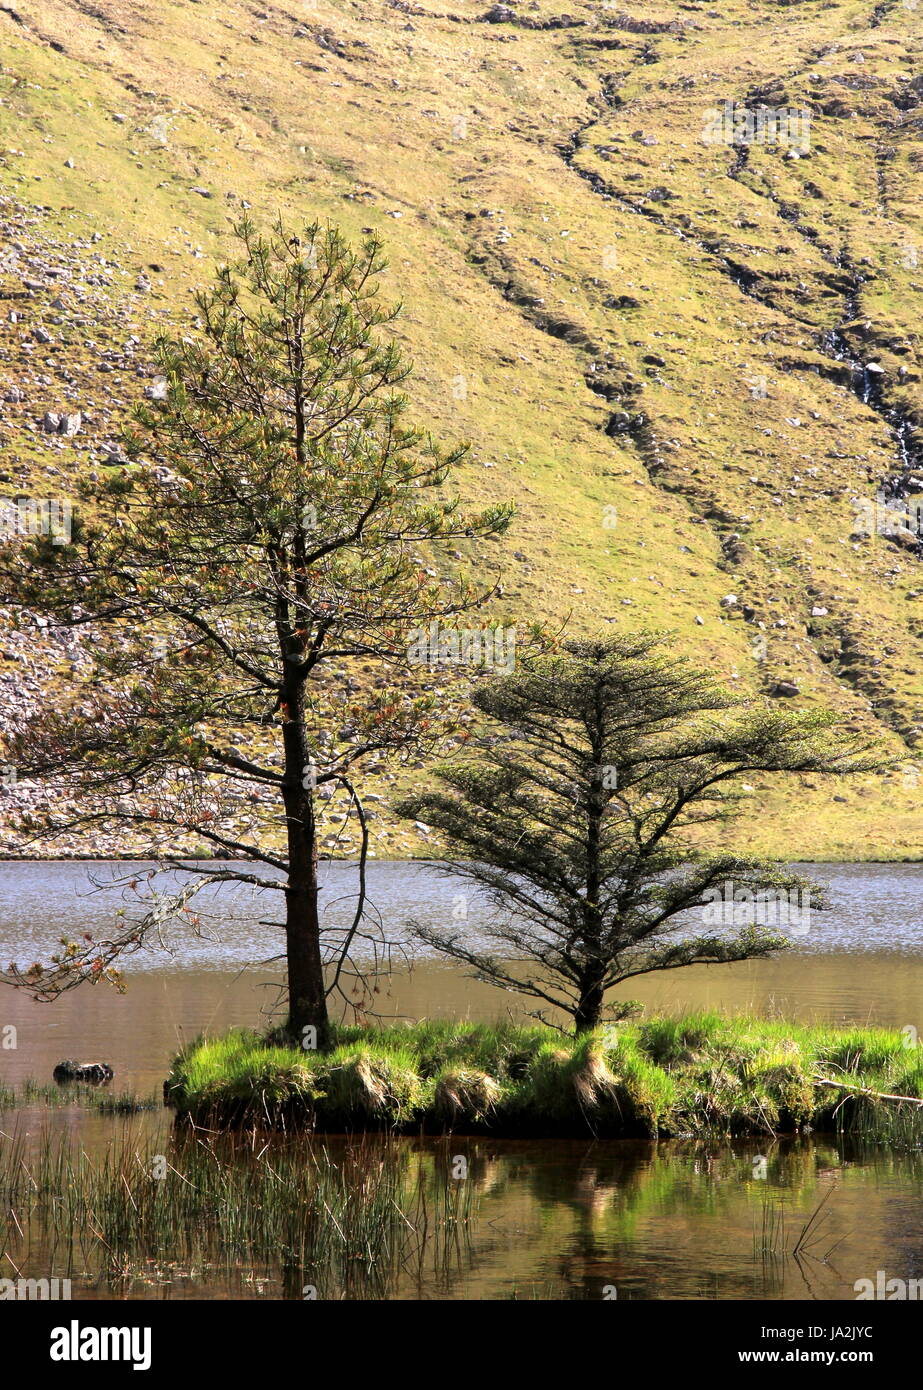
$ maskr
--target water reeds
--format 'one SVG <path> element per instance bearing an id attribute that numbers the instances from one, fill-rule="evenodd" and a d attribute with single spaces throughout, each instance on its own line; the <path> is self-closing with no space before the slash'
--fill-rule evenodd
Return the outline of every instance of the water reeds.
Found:
<path id="1" fill-rule="evenodd" d="M 166 1146 L 122 1135 L 94 1158 L 67 1139 L 45 1137 L 36 1150 L 21 1136 L 0 1136 L 0 1204 L 7 1214 L 4 1246 L 18 1263 L 34 1238 L 40 1240 L 47 1263 L 105 1280 L 168 1282 L 179 1273 L 225 1272 L 229 1279 L 243 1269 L 272 1281 L 286 1297 L 384 1297 L 396 1275 L 424 1257 L 451 1261 L 464 1254 L 465 1233 L 476 1203 L 471 1184 L 453 1182 L 444 1158 L 386 1140 L 361 1139 L 335 1152 L 303 1135 L 269 1140 L 244 1133 L 222 1136 L 177 1132 Z"/>
<path id="2" fill-rule="evenodd" d="M 40 1083 L 27 1078 L 19 1087 L 0 1085 L 0 1111 L 31 1105 L 56 1108 L 77 1105 L 104 1113 L 128 1114 L 159 1109 L 162 1105 L 161 1097 L 155 1095 L 139 1096 L 131 1092 L 116 1092 L 104 1086 L 73 1082 L 62 1084 Z"/>

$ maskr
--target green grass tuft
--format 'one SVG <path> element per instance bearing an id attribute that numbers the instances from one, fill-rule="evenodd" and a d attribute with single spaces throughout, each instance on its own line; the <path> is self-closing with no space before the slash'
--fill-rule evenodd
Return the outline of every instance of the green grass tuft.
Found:
<path id="1" fill-rule="evenodd" d="M 175 1061 L 166 1091 L 179 1116 L 231 1126 L 244 1122 L 280 1122 L 329 1132 L 384 1128 L 399 1132 L 462 1130 L 511 1135 L 679 1136 L 703 1131 L 729 1135 L 793 1132 L 805 1126 L 831 1131 L 850 1127 L 869 1134 L 894 1132 L 894 1113 L 901 1111 L 900 1135 L 923 1133 L 920 1109 L 870 1095 L 923 1096 L 923 1057 L 899 1033 L 878 1029 L 841 1030 L 708 1012 L 599 1029 L 574 1040 L 548 1028 L 424 1021 L 418 1025 L 375 1029 L 337 1028 L 329 1052 L 300 1052 L 244 1030 L 191 1044 Z M 822 1078 L 855 1088 L 855 1094 L 821 1084 Z"/>

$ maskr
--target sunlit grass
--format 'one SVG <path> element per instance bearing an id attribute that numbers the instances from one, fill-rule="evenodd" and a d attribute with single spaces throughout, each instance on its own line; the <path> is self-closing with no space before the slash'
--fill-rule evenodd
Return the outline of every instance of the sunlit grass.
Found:
<path id="1" fill-rule="evenodd" d="M 217 1039 L 198 1039 L 175 1060 L 169 1083 L 170 1100 L 181 1117 L 217 1124 L 268 1123 L 330 1131 L 382 1128 L 401 1132 L 458 1130 L 513 1135 L 681 1136 L 706 1131 L 733 1135 L 793 1132 L 801 1128 L 877 1132 L 909 1142 L 923 1135 L 923 1117 L 912 1101 L 923 1094 L 923 1061 L 904 1033 L 875 1029 L 843 1029 L 705 1012 L 602 1028 L 575 1039 L 549 1028 L 425 1021 L 412 1027 L 337 1029 L 332 1051 L 298 1051 L 241 1029 Z"/>

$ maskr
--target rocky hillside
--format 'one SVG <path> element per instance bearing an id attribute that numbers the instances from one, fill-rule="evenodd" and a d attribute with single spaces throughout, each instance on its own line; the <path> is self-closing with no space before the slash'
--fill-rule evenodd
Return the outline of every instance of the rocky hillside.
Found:
<path id="1" fill-rule="evenodd" d="M 188 0 L 16 0 L 0 10 L 0 473 L 7 509 L 21 496 L 64 500 L 77 473 L 119 467 L 118 422 L 154 382 L 149 346 L 158 330 L 188 322 L 190 294 L 227 250 L 229 222 L 241 209 L 380 232 L 391 255 L 386 290 L 405 304 L 401 333 L 416 360 L 416 406 L 444 438 L 469 437 L 474 449 L 460 484 L 469 498 L 515 497 L 520 512 L 507 541 L 482 547 L 485 563 L 503 563 L 508 613 L 569 619 L 574 629 L 656 624 L 740 686 L 800 705 L 835 705 L 860 729 L 884 732 L 904 766 L 859 786 L 755 784 L 746 841 L 759 850 L 804 857 L 913 857 L 923 852 L 923 769 L 916 766 L 923 721 L 923 558 L 916 499 L 923 506 L 923 0 L 609 4 L 535 0 L 489 6 L 482 0 L 322 0 L 284 5 Z M 37 699 L 49 682 L 80 677 L 79 660 L 31 615 L 8 615 L 0 646 L 3 700 Z M 378 853 L 420 852 L 421 836 L 391 826 L 384 811 Z"/>

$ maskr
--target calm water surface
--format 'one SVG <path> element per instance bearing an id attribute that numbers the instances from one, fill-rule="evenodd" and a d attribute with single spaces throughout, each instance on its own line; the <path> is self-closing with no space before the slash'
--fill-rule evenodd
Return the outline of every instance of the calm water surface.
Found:
<path id="1" fill-rule="evenodd" d="M 423 1239 L 415 1257 L 327 1296 L 409 1298 L 601 1298 L 609 1285 L 623 1298 L 855 1299 L 854 1282 L 884 1269 L 890 1277 L 923 1278 L 923 1154 L 858 1146 L 824 1136 L 751 1144 L 491 1141 L 456 1136 L 446 1141 L 388 1141 L 417 1164 L 430 1187 L 456 1154 L 468 1161 L 471 1208 L 446 1239 Z M 148 951 L 133 958 L 123 997 L 101 986 L 75 991 L 51 1005 L 37 1005 L 8 990 L 0 1001 L 0 1026 L 16 1025 L 16 1049 L 0 1049 L 0 1083 L 47 1082 L 54 1064 L 65 1057 L 107 1060 L 117 1068 L 116 1090 L 157 1091 L 176 1047 L 200 1033 L 238 1024 L 258 1026 L 277 1011 L 279 931 L 254 920 L 271 920 L 277 903 L 226 890 L 211 893 L 204 937 L 175 937 L 170 956 Z M 727 967 L 698 968 L 630 982 L 630 993 L 651 1010 L 710 1006 L 806 1019 L 923 1027 L 923 935 L 918 908 L 921 868 L 914 865 L 813 865 L 805 869 L 829 883 L 833 907 L 784 957 Z M 0 864 L 0 958 L 28 962 L 66 933 L 104 930 L 121 906 L 131 913 L 134 893 L 120 881 L 143 874 L 147 865 Z M 7 1220 L 0 1247 L 26 1276 L 71 1275 L 75 1297 L 301 1297 L 280 1268 L 157 1268 L 113 1282 L 85 1252 L 48 1245 L 39 1223 L 19 1231 Z M 15 1133 L 30 1147 L 65 1135 L 96 1157 L 124 1142 L 169 1154 L 173 1139 L 166 1111 L 124 1118 L 97 1115 L 78 1106 L 36 1107 L 0 1112 L 0 1147 Z M 424 957 L 396 974 L 382 996 L 381 1013 L 392 1017 L 457 1016 L 488 1020 L 517 1013 L 517 1000 L 467 979 L 454 967 Z M 383 862 L 371 870 L 371 894 L 393 937 L 410 917 L 437 923 L 449 917 L 458 886 L 429 869 Z M 351 916 L 352 868 L 328 865 L 324 899 L 333 922 Z M 796 1258 L 791 1252 L 802 1225 L 826 1197 L 816 1242 Z M 486 919 L 486 905 L 469 899 L 469 927 L 475 935 Z M 767 1159 L 763 1181 L 753 1177 L 756 1155 Z M 315 1141 L 336 1156 L 338 1140 Z"/>

